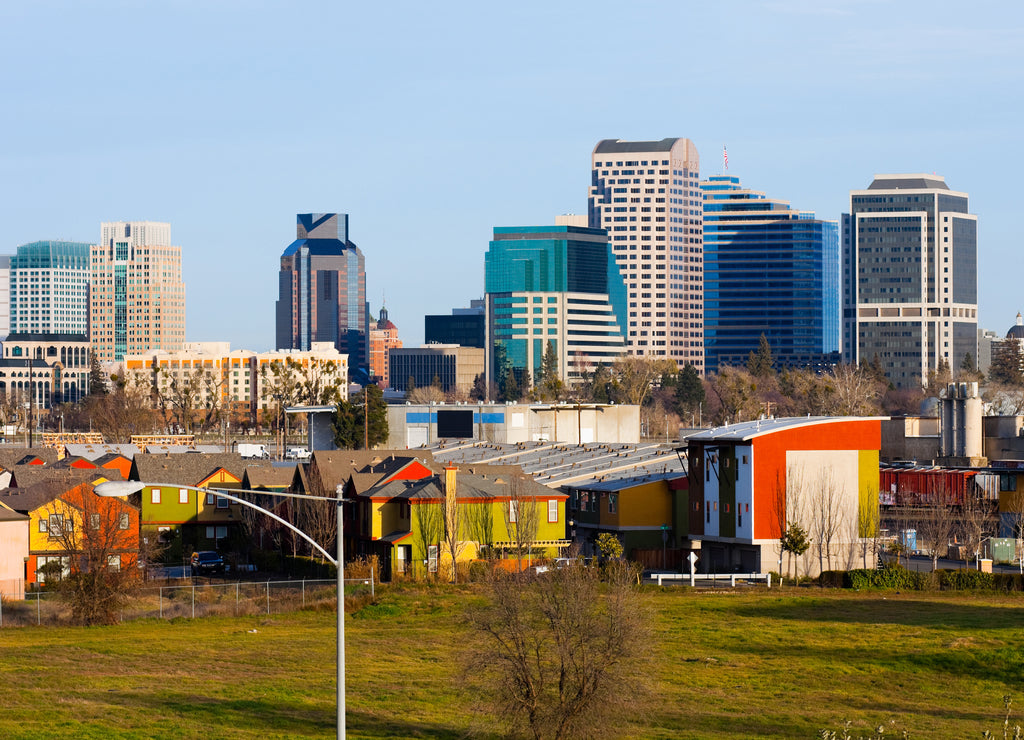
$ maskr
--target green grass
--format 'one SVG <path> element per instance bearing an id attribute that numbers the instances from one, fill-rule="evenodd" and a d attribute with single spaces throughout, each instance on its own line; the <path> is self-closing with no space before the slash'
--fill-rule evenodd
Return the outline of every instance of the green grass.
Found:
<path id="1" fill-rule="evenodd" d="M 810 590 L 696 593 L 679 587 L 648 592 L 656 622 L 652 666 L 657 694 L 637 709 L 636 738 L 813 738 L 817 730 L 851 720 L 863 730 L 894 718 L 916 738 L 978 737 L 982 729 L 999 730 L 1003 694 L 1014 694 L 1018 708 L 1024 706 L 1024 599 L 1010 595 L 853 593 Z M 330 737 L 334 731 L 334 614 L 328 606 L 268 617 L 144 620 L 106 628 L 25 627 L 0 630 L 0 737 L 169 738 Z M 471 587 L 449 588 L 386 588 L 375 603 L 363 604 L 347 617 L 348 728 L 351 738 L 461 738 L 474 721 L 458 688 L 456 653 L 468 638 L 459 625 L 464 603 L 477 597 Z"/>

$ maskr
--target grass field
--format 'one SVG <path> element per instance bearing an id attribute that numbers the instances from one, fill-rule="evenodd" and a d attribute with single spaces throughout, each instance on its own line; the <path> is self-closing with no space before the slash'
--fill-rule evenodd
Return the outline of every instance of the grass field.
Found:
<path id="1" fill-rule="evenodd" d="M 894 718 L 916 738 L 978 738 L 982 729 L 1000 730 L 1003 694 L 1011 694 L 1024 709 L 1024 600 L 1013 596 L 949 594 L 877 594 L 807 590 L 696 593 L 676 588 L 647 592 L 657 625 L 651 651 L 657 694 L 636 712 L 635 738 L 813 738 L 817 730 L 851 720 L 863 730 Z M 0 630 L 0 738 L 159 738 L 328 737 L 334 734 L 334 616 L 329 603 L 322 608 L 265 617 L 145 620 L 104 628 L 27 627 Z M 460 738 L 471 725 L 454 655 L 467 638 L 459 619 L 464 603 L 477 597 L 471 587 L 391 589 L 347 616 L 348 727 L 351 738 Z"/>

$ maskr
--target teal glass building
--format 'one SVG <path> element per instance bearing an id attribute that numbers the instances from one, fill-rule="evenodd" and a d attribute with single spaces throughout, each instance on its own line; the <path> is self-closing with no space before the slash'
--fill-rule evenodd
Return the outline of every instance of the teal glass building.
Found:
<path id="1" fill-rule="evenodd" d="M 713 176 L 702 183 L 704 232 L 704 327 L 705 365 L 707 372 L 716 372 L 723 366 L 746 366 L 750 352 L 757 350 L 762 333 L 769 340 L 777 367 L 821 367 L 839 360 L 841 309 L 840 262 L 838 222 L 816 219 L 813 213 L 797 211 L 785 201 L 770 199 L 764 193 L 743 188 L 737 176 Z"/>
<path id="2" fill-rule="evenodd" d="M 10 261 L 10 333 L 87 335 L 89 328 L 89 297 L 91 277 L 90 253 L 91 245 L 77 242 L 45 240 L 19 246 Z"/>
<path id="3" fill-rule="evenodd" d="M 625 351 L 626 289 L 611 251 L 606 230 L 561 223 L 553 226 L 496 227 L 485 258 L 485 302 L 487 333 L 487 370 L 489 378 L 495 378 L 493 363 L 495 347 L 502 346 L 516 374 L 535 376 L 547 345 L 555 347 L 562 381 L 570 382 L 599 363 L 610 364 Z"/>

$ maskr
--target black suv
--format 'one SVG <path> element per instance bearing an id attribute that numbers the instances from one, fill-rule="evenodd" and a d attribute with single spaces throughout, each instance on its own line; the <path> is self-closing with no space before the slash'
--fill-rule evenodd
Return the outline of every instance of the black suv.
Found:
<path id="1" fill-rule="evenodd" d="M 202 573 L 206 572 L 215 573 L 223 573 L 225 569 L 224 559 L 216 551 L 200 551 L 192 554 L 191 559 L 191 565 L 194 573 Z"/>

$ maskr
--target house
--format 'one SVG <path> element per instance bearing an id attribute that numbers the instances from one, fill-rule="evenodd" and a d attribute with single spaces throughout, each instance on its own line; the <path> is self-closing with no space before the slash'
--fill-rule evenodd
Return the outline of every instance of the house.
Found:
<path id="1" fill-rule="evenodd" d="M 24 564 L 25 581 L 29 586 L 45 583 L 47 564 L 60 563 L 63 574 L 69 572 L 74 557 L 90 557 L 89 552 L 102 550 L 107 566 L 120 569 L 137 567 L 139 555 L 139 513 L 136 507 L 120 499 L 100 497 L 93 492 L 93 485 L 104 480 L 95 476 L 83 477 L 79 475 L 54 477 L 23 488 L 0 491 L 0 499 L 6 507 L 28 517 L 28 548 L 20 560 Z"/>
<path id="2" fill-rule="evenodd" d="M 29 549 L 29 516 L 15 511 L 0 502 L 0 599 L 24 599 L 26 568 Z"/>
<path id="3" fill-rule="evenodd" d="M 879 497 L 880 418 L 832 417 L 799 417 L 752 421 L 703 431 L 689 437 L 685 449 L 689 465 L 687 529 L 692 548 L 702 550 L 699 566 L 701 572 L 765 572 L 779 569 L 782 559 L 779 539 L 791 523 L 800 524 L 816 544 L 801 563 L 801 572 L 812 576 L 821 568 L 847 568 L 861 563 L 866 539 L 875 535 Z"/>
<path id="4" fill-rule="evenodd" d="M 242 537 L 243 506 L 229 501 L 212 493 L 199 493 L 183 486 L 200 488 L 239 489 L 247 466 L 259 467 L 260 463 L 242 459 L 240 455 L 227 453 L 217 454 L 186 453 L 169 455 L 138 454 L 133 460 L 129 478 L 146 484 L 138 496 L 141 509 L 142 535 L 145 540 L 155 538 L 170 546 L 169 559 L 175 560 L 188 554 L 187 550 L 218 549 L 225 540 Z"/>
<path id="5" fill-rule="evenodd" d="M 574 531 L 573 540 L 580 545 L 583 555 L 597 555 L 596 540 L 601 533 L 614 534 L 623 545 L 625 555 L 631 560 L 642 563 L 648 568 L 678 570 L 686 553 L 677 545 L 680 534 L 685 543 L 687 531 L 686 523 L 676 519 L 686 517 L 688 499 L 686 475 L 676 472 L 648 474 L 625 478 L 589 482 L 564 487 L 568 494 L 568 512 Z"/>
<path id="6" fill-rule="evenodd" d="M 439 573 L 451 567 L 451 554 L 445 543 L 446 522 L 453 521 L 459 534 L 456 540 L 456 562 L 466 562 L 484 555 L 499 558 L 524 548 L 529 551 L 521 556 L 553 556 L 570 544 L 565 538 L 566 526 L 565 494 L 542 485 L 523 475 L 496 475 L 486 465 L 462 469 L 450 464 L 441 473 L 415 480 L 394 478 L 356 494 L 357 512 L 352 523 L 356 531 L 355 553 L 362 556 L 376 555 L 381 565 L 381 577 L 388 580 L 392 575 L 413 572 Z"/>

